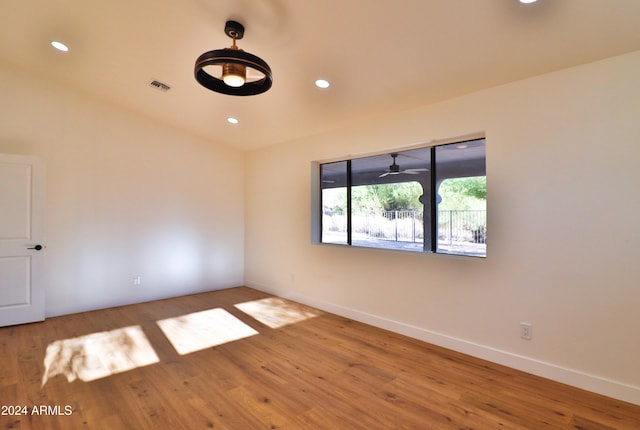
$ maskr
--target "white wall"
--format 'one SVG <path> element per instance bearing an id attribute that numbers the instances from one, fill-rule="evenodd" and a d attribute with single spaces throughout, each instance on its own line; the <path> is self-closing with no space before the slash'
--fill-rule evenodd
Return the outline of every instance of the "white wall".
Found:
<path id="1" fill-rule="evenodd" d="M 355 126 L 250 153 L 246 162 L 245 280 L 248 285 L 497 362 L 640 404 L 640 167 L 640 51 L 607 60 L 525 80 Z M 413 254 L 310 244 L 310 162 L 478 132 L 487 133 L 488 257 L 484 260 Z M 519 322 L 533 323 L 533 340 L 519 339 Z"/>
<path id="2" fill-rule="evenodd" d="M 243 154 L 184 134 L 110 106 L 4 68 L 0 70 L 0 152 L 37 155 L 45 160 L 47 168 L 46 255 L 46 312 L 49 316 L 239 285 L 243 284 L 244 248 Z M 141 285 L 135 286 L 132 279 L 141 276 Z M 150 89 L 150 97 L 161 95 Z"/>

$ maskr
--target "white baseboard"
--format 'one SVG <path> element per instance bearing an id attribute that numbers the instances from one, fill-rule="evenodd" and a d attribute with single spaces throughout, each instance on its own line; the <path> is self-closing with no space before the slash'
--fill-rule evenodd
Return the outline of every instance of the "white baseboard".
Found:
<path id="1" fill-rule="evenodd" d="M 178 289 L 166 289 L 159 292 L 155 290 L 145 290 L 136 295 L 133 294 L 113 300 L 101 300 L 94 302 L 70 302 L 62 306 L 46 306 L 45 313 L 45 317 L 48 318 L 110 308 L 154 301 L 217 290 L 235 287 L 239 285 L 244 285 L 244 280 L 235 280 L 213 285 L 209 285 Z"/>
<path id="2" fill-rule="evenodd" d="M 435 332 L 419 327 L 385 318 L 311 297 L 283 291 L 249 281 L 244 281 L 247 286 L 319 309 L 420 340 L 432 344 L 542 377 L 613 398 L 635 404 L 640 406 L 640 387 L 630 385 L 528 357 Z"/>

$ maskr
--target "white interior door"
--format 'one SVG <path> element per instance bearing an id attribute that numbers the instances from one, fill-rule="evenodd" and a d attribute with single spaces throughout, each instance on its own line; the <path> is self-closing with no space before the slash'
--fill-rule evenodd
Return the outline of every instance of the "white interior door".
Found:
<path id="1" fill-rule="evenodd" d="M 44 320 L 44 286 L 43 265 L 44 253 L 43 232 L 44 210 L 44 163 L 36 157 L 0 154 L 0 326 L 12 325 Z"/>

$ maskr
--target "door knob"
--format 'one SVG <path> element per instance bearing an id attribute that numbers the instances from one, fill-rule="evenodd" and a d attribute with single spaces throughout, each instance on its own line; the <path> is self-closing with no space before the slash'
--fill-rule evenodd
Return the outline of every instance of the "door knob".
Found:
<path id="1" fill-rule="evenodd" d="M 43 246 L 38 244 L 33 247 L 26 248 L 28 249 L 32 249 L 38 251 L 42 250 L 43 248 Z"/>

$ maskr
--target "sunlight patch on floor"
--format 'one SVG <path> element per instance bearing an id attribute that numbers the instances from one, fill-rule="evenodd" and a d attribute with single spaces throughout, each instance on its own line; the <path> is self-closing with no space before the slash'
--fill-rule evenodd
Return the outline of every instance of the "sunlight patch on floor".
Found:
<path id="1" fill-rule="evenodd" d="M 83 381 L 91 381 L 144 366 L 159 362 L 158 357 L 140 326 L 132 326 L 110 331 L 100 332 L 69 339 L 55 341 L 47 346 L 44 362 L 45 370 L 42 381 L 43 387 L 49 378 L 61 374 L 65 375 L 69 382 L 79 379 Z"/>
<path id="2" fill-rule="evenodd" d="M 273 297 L 241 303 L 233 306 L 246 313 L 255 319 L 271 328 L 278 328 L 290 324 L 296 323 L 320 315 L 321 312 L 312 308 L 293 302 L 288 301 L 280 298 Z"/>
<path id="3" fill-rule="evenodd" d="M 158 325 L 180 355 L 183 355 L 215 346 L 252 336 L 259 333 L 225 310 L 217 308 L 158 321 Z"/>

